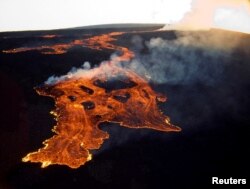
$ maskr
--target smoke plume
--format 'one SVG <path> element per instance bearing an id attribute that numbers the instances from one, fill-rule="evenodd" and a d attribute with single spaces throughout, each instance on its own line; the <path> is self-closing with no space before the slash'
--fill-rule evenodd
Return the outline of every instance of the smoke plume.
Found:
<path id="1" fill-rule="evenodd" d="M 132 43 L 135 43 L 134 47 L 135 57 L 129 62 L 116 62 L 115 65 L 132 70 L 143 77 L 151 83 L 160 84 L 170 84 L 170 85 L 202 83 L 204 85 L 212 85 L 220 79 L 223 75 L 223 71 L 226 63 L 233 59 L 233 52 L 242 41 L 239 37 L 243 35 L 239 35 L 233 32 L 227 32 L 220 30 L 213 30 L 209 31 L 198 32 L 178 31 L 174 33 L 178 36 L 174 39 L 152 38 L 146 42 L 141 37 L 136 35 L 131 39 Z M 44 83 L 49 84 L 53 84 L 63 80 L 66 80 L 72 78 L 80 78 L 89 76 L 89 69 L 99 69 L 92 66 L 90 62 L 86 62 L 79 68 L 73 67 L 66 75 L 60 76 L 52 76 Z M 106 61 L 100 62 L 100 64 L 105 72 L 109 73 L 109 66 Z M 109 63 L 115 61 L 117 56 L 116 53 L 111 55 Z M 141 52 L 146 50 L 146 54 Z"/>
<path id="2" fill-rule="evenodd" d="M 250 4 L 249 0 L 192 0 L 192 7 L 191 11 L 186 13 L 180 22 L 176 23 L 172 25 L 168 25 L 164 26 L 163 30 L 169 29 L 194 30 L 204 30 L 212 28 L 218 28 L 230 30 L 238 31 L 246 33 L 250 33 Z"/>
<path id="3" fill-rule="evenodd" d="M 145 42 L 145 48 L 147 49 L 147 53 L 140 53 L 140 49 L 135 50 L 137 53 L 134 59 L 128 64 L 124 64 L 137 73 L 148 78 L 151 82 L 159 84 L 169 84 L 173 85 L 180 84 L 184 84 L 201 83 L 205 85 L 212 85 L 220 79 L 223 75 L 223 70 L 226 62 L 230 61 L 232 59 L 234 49 L 239 45 L 239 36 L 232 32 L 225 33 L 225 32 L 218 30 L 213 30 L 205 32 L 176 32 L 177 38 L 170 40 L 165 40 L 161 38 L 152 38 L 148 41 Z"/>

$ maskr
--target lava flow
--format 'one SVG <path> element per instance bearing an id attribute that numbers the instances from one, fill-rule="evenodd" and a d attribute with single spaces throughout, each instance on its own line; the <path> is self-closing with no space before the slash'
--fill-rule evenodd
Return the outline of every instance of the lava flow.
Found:
<path id="1" fill-rule="evenodd" d="M 40 37 L 47 39 L 50 39 L 55 38 L 60 36 L 56 35 L 52 34 L 53 35 L 44 35 Z"/>
<path id="2" fill-rule="evenodd" d="M 42 53 L 43 54 L 62 54 L 66 53 L 69 49 L 75 46 L 82 46 L 97 50 L 106 49 L 126 51 L 127 49 L 127 53 L 131 53 L 128 49 L 111 44 L 111 42 L 117 40 L 113 37 L 124 34 L 121 32 L 112 32 L 112 33 L 100 35 L 101 36 L 95 36 L 90 38 L 84 39 L 77 39 L 72 41 L 68 43 L 60 43 L 52 45 L 46 45 L 31 47 L 21 47 L 8 50 L 4 50 L 1 52 L 9 54 L 20 53 L 30 51 L 38 51 Z M 43 38 L 55 38 L 60 36 L 54 35 L 44 35 Z"/>
<path id="3" fill-rule="evenodd" d="M 108 133 L 103 131 L 99 128 L 99 123 L 106 122 L 118 123 L 122 126 L 132 128 L 148 128 L 166 132 L 171 131 L 180 131 L 180 128 L 171 124 L 170 119 L 161 112 L 157 106 L 157 102 L 164 102 L 167 98 L 153 91 L 145 79 L 130 69 L 119 67 L 117 63 L 121 61 L 129 61 L 135 54 L 125 47 L 117 46 L 110 43 L 116 39 L 112 37 L 123 33 L 112 33 L 105 34 L 80 41 L 79 43 L 86 45 L 90 48 L 99 49 L 112 49 L 116 51 L 121 51 L 122 55 L 118 56 L 111 60 L 101 64 L 99 67 L 88 70 L 83 70 L 81 76 L 64 77 L 53 84 L 46 84 L 41 87 L 35 88 L 39 95 L 48 96 L 52 97 L 55 101 L 55 109 L 51 113 L 56 117 L 57 125 L 52 129 L 56 134 L 51 138 L 47 140 L 43 143 L 45 146 L 36 152 L 30 153 L 22 159 L 25 162 L 41 162 L 43 167 L 53 164 L 57 164 L 66 165 L 72 168 L 77 168 L 84 164 L 92 158 L 90 150 L 99 149 L 105 139 L 109 138 Z M 67 47 L 72 46 L 71 42 Z"/>

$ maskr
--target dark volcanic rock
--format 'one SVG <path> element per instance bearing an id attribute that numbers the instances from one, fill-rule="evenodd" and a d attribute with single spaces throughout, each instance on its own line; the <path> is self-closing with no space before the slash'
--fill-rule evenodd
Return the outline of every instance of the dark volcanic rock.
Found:
<path id="1" fill-rule="evenodd" d="M 194 47 L 194 44 L 183 45 L 177 45 L 174 54 L 171 48 L 160 47 L 157 58 L 170 56 L 177 62 L 184 62 L 187 66 L 178 68 L 176 73 L 171 72 L 172 67 L 163 67 L 168 74 L 176 75 L 184 70 L 184 78 L 157 83 L 151 80 L 151 86 L 158 92 L 168 96 L 168 102 L 159 104 L 161 110 L 170 116 L 172 122 L 184 130 L 179 133 L 164 133 L 145 129 L 140 130 L 118 127 L 114 124 L 104 123 L 99 127 L 110 132 L 110 138 L 98 152 L 94 152 L 93 160 L 75 171 L 64 166 L 52 166 L 42 170 L 38 164 L 22 163 L 21 158 L 31 151 L 40 148 L 43 140 L 52 136 L 51 130 L 55 124 L 53 118 L 49 113 L 54 107 L 53 100 L 37 94 L 34 88 L 42 84 L 52 75 L 60 76 L 65 74 L 73 67 L 79 68 L 85 61 L 90 61 L 91 67 L 98 66 L 102 60 L 108 60 L 113 51 L 109 50 L 98 51 L 84 47 L 76 47 L 61 55 L 47 55 L 34 51 L 12 54 L 4 54 L 2 50 L 34 45 L 52 44 L 71 41 L 83 36 L 93 35 L 115 31 L 153 30 L 160 27 L 152 26 L 139 28 L 82 28 L 52 31 L 30 32 L 0 33 L 0 94 L 1 98 L 0 129 L 0 188 L 106 188 L 168 188 L 193 188 L 206 185 L 210 188 L 212 175 L 224 178 L 246 178 L 250 174 L 247 166 L 249 159 L 249 142 L 250 72 L 250 35 L 218 30 L 198 32 L 157 31 L 134 33 L 127 33 L 119 37 L 116 43 L 134 50 L 137 56 L 141 56 L 140 60 L 148 60 L 147 64 L 157 64 L 150 61 L 152 51 L 149 47 L 148 43 L 151 39 L 160 37 L 164 41 L 173 42 L 184 35 L 209 37 L 218 34 L 229 37 L 229 40 L 223 42 L 219 47 L 207 49 L 203 47 Z M 125 83 L 120 80 L 116 83 L 113 79 L 104 83 L 97 80 L 96 86 L 105 88 L 108 92 L 114 89 L 133 87 L 134 83 Z M 85 109 L 95 109 L 95 104 L 86 100 L 83 104 Z M 38 36 L 56 34 L 62 37 L 54 39 L 45 39 Z M 232 38 L 239 41 L 228 51 L 224 52 L 219 48 L 232 46 Z M 119 101 L 124 102 L 129 98 L 129 94 L 122 96 L 114 96 Z M 92 89 L 82 86 L 82 90 L 90 95 L 94 93 Z M 147 71 L 152 75 L 155 67 Z M 75 101 L 74 96 L 69 96 L 70 101 Z M 206 41 L 213 47 L 213 41 Z M 166 61 L 165 64 L 169 65 L 174 62 Z M 183 52 L 189 54 L 184 59 Z M 141 40 L 135 42 L 135 36 Z M 191 72 L 191 68 L 195 67 L 195 71 Z M 61 91 L 55 91 L 59 96 Z M 190 61 L 190 57 L 196 57 Z M 156 75 L 159 80 L 160 74 Z M 165 78 L 169 77 L 166 73 Z M 210 53 L 208 57 L 206 52 Z"/>

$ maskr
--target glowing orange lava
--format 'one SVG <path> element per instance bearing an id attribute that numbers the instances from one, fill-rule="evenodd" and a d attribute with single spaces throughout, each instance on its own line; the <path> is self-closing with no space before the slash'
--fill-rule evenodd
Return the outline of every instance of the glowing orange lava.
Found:
<path id="1" fill-rule="evenodd" d="M 166 132 L 171 131 L 180 131 L 180 128 L 171 124 L 170 119 L 161 112 L 157 106 L 157 102 L 162 102 L 166 101 L 166 97 L 153 91 L 145 79 L 129 69 L 119 67 L 117 63 L 120 61 L 129 61 L 135 54 L 125 47 L 117 46 L 110 43 L 115 40 L 113 36 L 121 35 L 123 33 L 110 33 L 97 36 L 81 41 L 77 41 L 77 44 L 86 44 L 89 48 L 100 49 L 111 49 L 121 51 L 123 54 L 115 58 L 108 62 L 102 64 L 96 68 L 88 70 L 84 70 L 80 77 L 67 77 L 51 85 L 45 85 L 35 89 L 40 95 L 52 97 L 55 101 L 55 109 L 51 113 L 56 117 L 57 123 L 53 130 L 56 134 L 51 138 L 47 140 L 43 143 L 45 146 L 36 152 L 30 153 L 22 159 L 25 162 L 41 162 L 43 167 L 53 164 L 67 165 L 72 168 L 77 168 L 93 158 L 89 150 L 99 149 L 105 139 L 109 138 L 108 133 L 103 131 L 99 128 L 99 123 L 106 122 L 118 123 L 122 126 L 132 128 L 148 128 Z M 67 45 L 72 46 L 76 41 L 73 43 Z"/>
<path id="2" fill-rule="evenodd" d="M 110 49 L 114 50 L 114 49 L 118 50 L 122 50 L 123 49 L 115 48 L 117 47 L 110 42 L 117 40 L 112 36 L 118 36 L 124 34 L 121 32 L 112 32 L 112 33 L 100 35 L 101 36 L 95 36 L 90 38 L 84 39 L 76 39 L 69 43 L 61 43 L 53 45 L 45 45 L 34 47 L 22 47 L 8 50 L 4 50 L 1 52 L 6 53 L 19 53 L 29 51 L 39 51 L 43 54 L 62 54 L 66 53 L 69 49 L 75 46 L 82 46 L 97 50 L 106 49 Z"/>
<path id="3" fill-rule="evenodd" d="M 41 36 L 42 38 L 49 39 L 58 37 L 60 36 L 52 34 L 50 35 L 45 35 Z"/>

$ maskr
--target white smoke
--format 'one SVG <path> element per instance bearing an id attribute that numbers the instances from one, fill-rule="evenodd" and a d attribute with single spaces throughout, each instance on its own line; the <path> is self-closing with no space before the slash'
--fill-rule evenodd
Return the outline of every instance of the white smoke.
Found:
<path id="1" fill-rule="evenodd" d="M 79 68 L 74 68 L 76 67 L 71 68 L 71 69 L 66 75 L 60 76 L 54 76 L 56 75 L 50 76 L 47 80 L 46 82 L 45 80 L 45 84 L 50 85 L 55 84 L 61 81 L 73 78 L 86 77 L 90 76 L 89 75 L 88 72 L 91 68 L 91 66 L 90 62 L 86 61 L 87 62 L 84 62 L 82 66 Z"/>
<path id="2" fill-rule="evenodd" d="M 164 30 L 170 29 L 187 30 L 204 30 L 212 28 L 218 28 L 236 31 L 247 33 L 250 33 L 250 4 L 249 0 L 192 0 L 192 7 L 191 11 L 187 12 L 182 19 L 178 22 L 172 25 L 168 25 L 164 26 Z"/>

